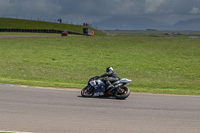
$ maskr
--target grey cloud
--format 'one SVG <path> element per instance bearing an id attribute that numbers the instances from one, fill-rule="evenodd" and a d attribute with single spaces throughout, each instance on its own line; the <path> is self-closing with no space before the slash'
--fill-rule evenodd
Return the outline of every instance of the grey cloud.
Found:
<path id="1" fill-rule="evenodd" d="M 55 4 L 57 2 L 52 0 L 50 1 L 44 0 L 12 0 L 1 0 L 0 3 L 0 9 L 1 13 L 5 13 L 2 15 L 19 15 L 23 16 L 44 15 L 48 15 L 56 13 L 56 12 L 61 9 L 59 8 L 62 7 L 57 4 L 59 3 Z"/>
<path id="2" fill-rule="evenodd" d="M 200 0 L 0 0 L 0 15 L 6 15 L 10 16 L 14 15 L 29 16 L 37 16 L 56 17 L 61 17 L 65 19 L 71 19 L 74 21 L 85 21 L 86 18 L 91 21 L 97 21 L 101 19 L 114 17 L 119 16 L 117 17 L 124 16 L 142 16 L 159 18 L 155 16 L 160 16 L 164 15 L 168 16 L 171 15 L 178 16 L 191 15 L 189 16 L 196 15 L 200 14 Z"/>

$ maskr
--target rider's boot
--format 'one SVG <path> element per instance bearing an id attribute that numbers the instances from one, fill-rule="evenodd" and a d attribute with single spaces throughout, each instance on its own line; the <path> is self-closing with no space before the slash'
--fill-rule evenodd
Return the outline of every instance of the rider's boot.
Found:
<path id="1" fill-rule="evenodd" d="M 108 90 L 112 88 L 113 87 L 114 87 L 109 80 L 108 82 L 107 80 L 107 85 L 106 90 Z"/>

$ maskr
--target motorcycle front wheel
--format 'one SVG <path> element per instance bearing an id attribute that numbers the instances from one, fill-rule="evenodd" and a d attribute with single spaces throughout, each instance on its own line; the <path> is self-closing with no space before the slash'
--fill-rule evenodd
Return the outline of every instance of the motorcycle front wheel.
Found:
<path id="1" fill-rule="evenodd" d="M 81 94 L 83 97 L 92 97 L 94 94 L 94 88 L 91 86 L 86 86 L 86 87 L 82 89 Z"/>
<path id="2" fill-rule="evenodd" d="M 124 86 L 120 86 L 117 90 L 115 94 L 115 98 L 118 99 L 126 99 L 130 94 L 130 89 L 128 87 Z"/>

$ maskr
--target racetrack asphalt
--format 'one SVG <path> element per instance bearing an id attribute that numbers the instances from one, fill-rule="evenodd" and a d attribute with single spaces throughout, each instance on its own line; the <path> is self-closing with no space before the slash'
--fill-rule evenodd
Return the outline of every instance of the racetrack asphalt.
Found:
<path id="1" fill-rule="evenodd" d="M 200 96 L 185 96 L 173 95 L 151 94 L 138 94 L 133 93 L 125 100 L 117 100 L 113 98 L 85 98 L 81 97 L 80 90 L 64 89 L 52 89 L 46 88 L 24 87 L 6 84 L 0 84 L 0 130 L 7 131 L 13 131 L 47 133 L 122 133 L 120 132 L 127 133 L 199 133 L 200 129 Z"/>

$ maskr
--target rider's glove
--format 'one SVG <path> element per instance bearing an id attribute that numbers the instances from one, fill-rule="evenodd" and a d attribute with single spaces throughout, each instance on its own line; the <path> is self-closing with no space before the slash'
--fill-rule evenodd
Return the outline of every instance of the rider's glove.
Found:
<path id="1" fill-rule="evenodd" d="M 99 76 L 95 76 L 95 79 L 99 79 L 101 77 Z"/>

